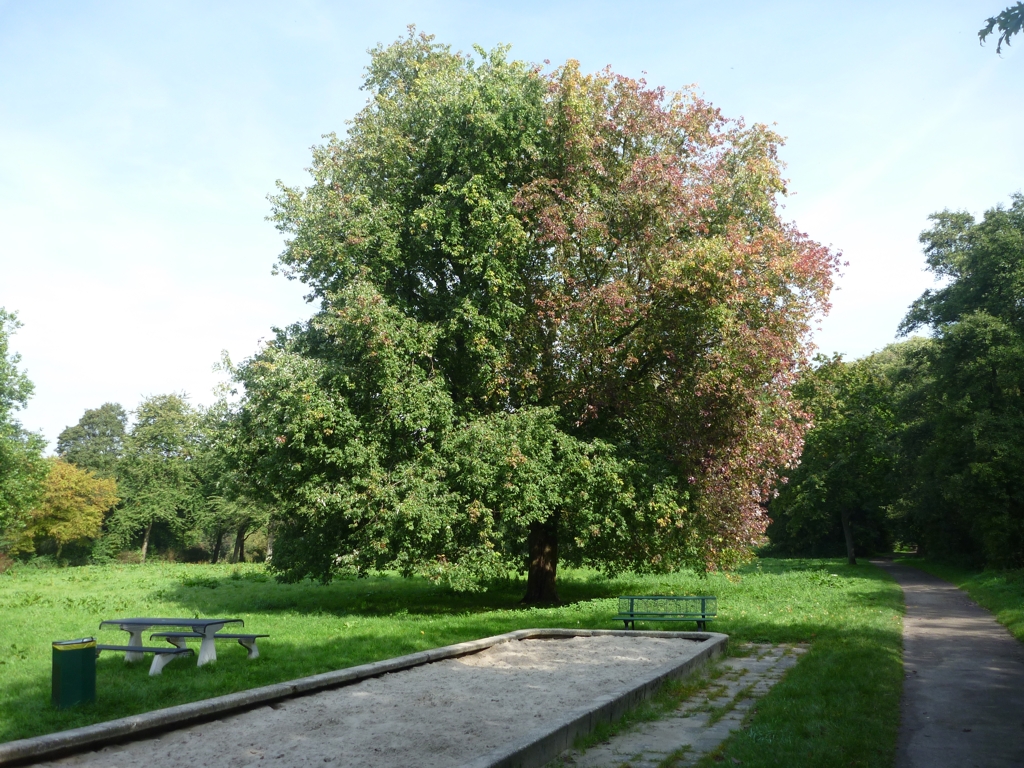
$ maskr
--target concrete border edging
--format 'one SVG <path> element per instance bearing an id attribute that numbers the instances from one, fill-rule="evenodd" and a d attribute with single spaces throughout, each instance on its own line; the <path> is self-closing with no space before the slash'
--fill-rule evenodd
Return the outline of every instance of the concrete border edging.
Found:
<path id="1" fill-rule="evenodd" d="M 646 636 L 698 639 L 704 639 L 694 653 L 681 662 L 675 661 L 654 670 L 637 680 L 631 688 L 623 692 L 600 697 L 591 704 L 569 712 L 552 725 L 542 726 L 527 735 L 476 760 L 464 764 L 461 768 L 537 768 L 545 765 L 564 751 L 572 747 L 576 738 L 591 734 L 599 724 L 613 722 L 654 695 L 666 681 L 686 676 L 715 657 L 724 653 L 728 642 L 728 635 L 708 632 L 681 633 L 657 632 L 641 632 Z M 608 634 L 624 635 L 639 634 L 634 631 L 592 631 L 587 635 Z"/>
<path id="2" fill-rule="evenodd" d="M 655 670 L 625 693 L 599 698 L 593 705 L 573 711 L 552 728 L 543 728 L 471 764 L 472 768 L 508 768 L 541 765 L 536 759 L 551 752 L 551 758 L 571 745 L 576 736 L 590 733 L 598 723 L 617 719 L 626 711 L 651 696 L 665 680 L 681 676 L 724 651 L 729 636 L 718 633 L 571 629 L 524 629 L 507 633 L 243 691 L 50 734 L 0 744 L 0 766 L 10 766 L 35 762 L 93 749 L 115 742 L 129 741 L 282 700 L 357 683 L 364 680 L 434 662 L 472 654 L 502 643 L 530 639 L 550 639 L 607 635 L 660 637 L 703 641 L 683 663 L 676 662 Z"/>

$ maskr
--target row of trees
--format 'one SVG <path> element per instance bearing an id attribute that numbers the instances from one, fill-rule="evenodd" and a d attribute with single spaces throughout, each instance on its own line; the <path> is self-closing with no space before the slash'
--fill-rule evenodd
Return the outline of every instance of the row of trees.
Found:
<path id="1" fill-rule="evenodd" d="M 118 404 L 109 403 L 86 411 L 78 423 L 59 434 L 55 457 L 42 458 L 43 441 L 39 436 L 25 431 L 12 416 L 13 407 L 8 405 L 3 424 L 0 514 L 0 553 L 16 556 L 51 553 L 58 559 L 105 561 L 128 549 L 137 550 L 144 562 L 154 540 L 179 556 L 216 561 L 225 555 L 224 540 L 233 541 L 232 561 L 244 560 L 247 536 L 254 531 L 268 532 L 269 508 L 245 495 L 244 486 L 230 464 L 233 417 L 223 398 L 210 408 L 193 408 L 183 395 L 171 394 L 147 398 L 139 404 L 129 429 L 127 412 Z M 18 366 L 19 359 L 5 348 L 18 321 L 6 313 L 0 339 L 3 346 L 3 375 L 9 404 L 24 406 L 32 386 Z"/>
<path id="2" fill-rule="evenodd" d="M 1009 208 L 999 207 L 986 212 L 980 223 L 967 213 L 947 211 L 933 216 L 934 227 L 922 234 L 929 269 L 944 282 L 941 288 L 926 291 L 912 306 L 899 330 L 905 335 L 918 329 L 930 329 L 930 337 L 908 339 L 858 361 L 846 362 L 838 358 L 823 358 L 799 383 L 795 392 L 815 418 L 800 464 L 769 509 L 774 521 L 768 532 L 774 545 L 783 551 L 827 554 L 845 550 L 853 561 L 856 546 L 869 551 L 887 550 L 894 544 L 913 546 L 934 556 L 994 567 L 1024 567 L 1024 196 L 1016 194 Z"/>
<path id="3" fill-rule="evenodd" d="M 223 541 L 230 534 L 234 544 L 230 557 L 234 560 L 244 559 L 247 533 L 267 526 L 269 509 L 248 497 L 230 463 L 234 419 L 223 398 L 208 408 L 194 408 L 183 395 L 171 394 L 147 398 L 136 408 L 131 429 L 126 431 L 127 416 L 120 406 L 112 403 L 86 412 L 78 424 L 63 431 L 58 439 L 57 454 L 66 461 L 94 472 L 97 476 L 116 478 L 121 500 L 106 522 L 103 537 L 94 554 L 107 557 L 126 547 L 138 544 L 142 560 L 146 559 L 154 534 L 176 550 L 192 550 L 190 558 L 204 557 L 216 562 L 223 554 Z"/>

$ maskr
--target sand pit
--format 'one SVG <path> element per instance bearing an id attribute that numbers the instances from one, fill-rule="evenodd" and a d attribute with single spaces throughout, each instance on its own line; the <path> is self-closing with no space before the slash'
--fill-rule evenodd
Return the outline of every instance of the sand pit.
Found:
<path id="1" fill-rule="evenodd" d="M 145 765 L 149 768 L 192 768 L 197 765 L 240 766 L 302 766 L 319 765 L 397 767 L 417 766 L 447 768 L 468 763 L 525 737 L 569 712 L 591 704 L 595 699 L 629 689 L 638 678 L 692 653 L 696 642 L 682 638 L 606 635 L 504 642 L 468 656 L 440 661 L 300 698 L 290 699 L 210 722 L 176 730 L 157 736 L 45 763 L 54 766 L 92 766 L 110 768 Z"/>

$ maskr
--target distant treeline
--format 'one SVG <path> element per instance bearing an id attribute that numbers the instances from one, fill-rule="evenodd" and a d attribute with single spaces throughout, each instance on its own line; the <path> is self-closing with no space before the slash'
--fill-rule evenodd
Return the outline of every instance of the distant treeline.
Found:
<path id="1" fill-rule="evenodd" d="M 990 209 L 978 223 L 968 213 L 947 211 L 933 216 L 934 226 L 921 235 L 929 267 L 942 286 L 925 292 L 911 307 L 899 330 L 902 336 L 919 329 L 930 329 L 931 336 L 910 338 L 855 362 L 821 356 L 793 390 L 813 420 L 799 465 L 770 506 L 772 547 L 780 552 L 820 555 L 870 553 L 905 546 L 937 558 L 979 566 L 1024 568 L 1024 228 L 1024 196 L 1016 194 L 1009 208 Z"/>
<path id="2" fill-rule="evenodd" d="M 20 481 L 7 498 L 0 550 L 6 558 L 49 557 L 66 564 L 102 563 L 113 560 L 144 561 L 155 553 L 162 558 L 195 561 L 263 559 L 269 556 L 273 537 L 268 530 L 270 507 L 246 496 L 244 486 L 230 462 L 232 416 L 224 400 L 208 408 L 193 408 L 182 394 L 167 394 L 147 398 L 136 408 L 130 428 L 128 414 L 120 404 L 108 403 L 86 411 L 77 424 L 66 429 L 58 437 L 56 457 L 42 459 L 39 436 L 20 432 L 21 451 L 16 457 Z M 8 437 L 7 450 L 20 442 Z M 13 470 L 6 480 L 18 477 Z"/>

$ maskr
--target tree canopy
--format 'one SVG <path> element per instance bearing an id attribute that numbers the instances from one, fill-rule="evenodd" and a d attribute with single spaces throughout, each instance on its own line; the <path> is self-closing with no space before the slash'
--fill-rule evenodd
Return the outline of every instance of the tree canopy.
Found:
<path id="1" fill-rule="evenodd" d="M 938 555 L 1003 567 L 1024 565 L 1024 306 L 1024 195 L 1014 194 L 1009 209 L 1000 206 L 986 212 L 979 223 L 970 214 L 945 212 L 932 216 L 935 226 L 921 235 L 931 271 L 949 282 L 938 290 L 927 292 L 913 305 L 901 328 L 904 332 L 928 325 L 935 333 L 935 343 L 926 351 L 927 377 L 922 383 L 917 415 L 920 426 L 912 435 L 913 476 L 918 478 L 914 500 L 906 505 L 923 547 Z"/>
<path id="2" fill-rule="evenodd" d="M 14 552 L 33 552 L 38 539 L 52 539 L 56 546 L 56 557 L 60 557 L 63 547 L 72 542 L 97 538 L 100 534 L 105 514 L 118 502 L 116 481 L 110 478 L 99 478 L 92 473 L 56 458 L 47 459 L 48 469 L 39 501 L 29 514 L 27 525 L 12 548 Z"/>
<path id="3" fill-rule="evenodd" d="M 803 359 L 809 322 L 826 307 L 837 257 L 778 218 L 776 198 L 785 192 L 776 152 L 781 139 L 764 126 L 732 121 L 691 92 L 671 93 L 611 72 L 584 75 L 574 61 L 549 72 L 508 58 L 504 48 L 467 57 L 412 31 L 407 38 L 373 51 L 364 87 L 370 99 L 343 139 L 333 135 L 314 151 L 310 187 L 279 189 L 272 216 L 289 240 L 279 262 L 287 276 L 304 281 L 322 309 L 311 320 L 285 330 L 238 370 L 246 392 L 240 419 L 240 465 L 282 517 L 273 562 L 289 579 L 385 567 L 426 574 L 468 588 L 513 566 L 528 573 L 527 599 L 553 600 L 558 561 L 641 571 L 723 566 L 742 558 L 767 525 L 763 510 L 777 470 L 799 455 L 803 423 L 788 389 Z"/>
<path id="4" fill-rule="evenodd" d="M 858 360 L 845 362 L 840 355 L 818 357 L 793 389 L 814 424 L 806 438 L 800 463 L 788 476 L 768 508 L 772 521 L 767 531 L 774 549 L 789 555 L 833 556 L 845 551 L 849 564 L 856 564 L 856 553 L 890 552 L 894 536 L 889 516 L 899 489 L 897 479 L 901 428 L 900 396 L 905 388 L 902 382 L 908 367 L 908 359 L 926 342 L 914 338 Z"/>
<path id="5" fill-rule="evenodd" d="M 176 534 L 181 535 L 192 529 L 196 510 L 202 502 L 195 470 L 194 458 L 199 440 L 198 415 L 183 395 L 169 394 L 150 397 L 142 401 L 134 412 L 135 422 L 125 440 L 123 457 L 119 465 L 118 490 L 123 502 L 112 516 L 108 527 L 110 537 L 120 546 L 127 546 L 137 534 L 142 533 L 142 560 L 146 558 L 154 524 L 160 523 Z"/>
<path id="6" fill-rule="evenodd" d="M 772 541 L 785 549 L 806 551 L 835 540 L 835 517 L 855 491 L 854 533 L 871 548 L 892 540 L 915 546 L 936 557 L 976 565 L 1020 568 L 1024 563 L 1024 260 L 1024 195 L 1012 195 L 1010 206 L 990 209 L 980 222 L 966 212 L 943 211 L 932 216 L 933 226 L 921 235 L 929 268 L 944 284 L 926 292 L 913 303 L 900 327 L 901 334 L 928 327 L 932 337 L 911 339 L 855 363 L 832 362 L 806 374 L 797 391 L 817 393 L 806 402 L 815 419 L 800 466 L 773 506 Z"/>
<path id="7" fill-rule="evenodd" d="M 10 349 L 10 338 L 21 325 L 15 314 L 0 307 L 0 546 L 17 534 L 25 524 L 25 516 L 36 501 L 41 490 L 41 483 L 46 474 L 46 465 L 42 457 L 44 442 L 40 436 L 24 429 L 16 417 L 16 412 L 25 406 L 34 388 L 24 371 L 19 368 L 20 356 Z"/>
<path id="8" fill-rule="evenodd" d="M 1024 2 L 1019 2 L 1014 5 L 1008 7 L 995 16 L 987 19 L 985 25 L 978 33 L 980 42 L 983 45 L 988 37 L 998 31 L 997 46 L 997 53 L 1001 53 L 1002 44 L 1010 45 L 1010 38 L 1021 31 L 1024 26 Z"/>
<path id="9" fill-rule="evenodd" d="M 98 408 L 87 409 L 77 424 L 64 429 L 58 437 L 56 451 L 65 461 L 93 472 L 99 477 L 108 478 L 115 477 L 118 463 L 123 454 L 127 414 L 121 405 L 114 403 L 105 403 Z"/>

